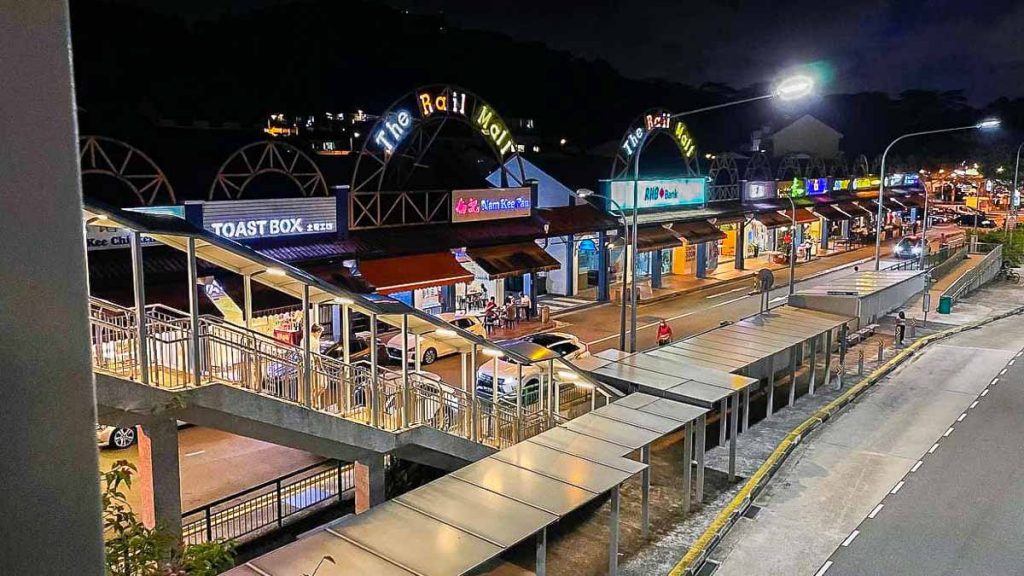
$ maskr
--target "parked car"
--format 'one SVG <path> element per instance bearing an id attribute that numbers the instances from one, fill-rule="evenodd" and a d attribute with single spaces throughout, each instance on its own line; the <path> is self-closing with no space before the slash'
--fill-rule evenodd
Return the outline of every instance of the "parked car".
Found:
<path id="1" fill-rule="evenodd" d="M 97 442 L 98 446 L 113 449 L 125 449 L 135 444 L 139 440 L 136 426 L 126 427 L 120 427 L 97 424 Z M 187 422 L 177 421 L 178 428 L 188 426 Z"/>
<path id="2" fill-rule="evenodd" d="M 525 337 L 520 340 L 543 346 L 569 361 L 582 357 L 589 356 L 589 347 L 577 337 L 568 333 L 546 332 Z M 513 395 L 518 387 L 520 365 L 510 358 L 497 359 L 498 373 L 498 396 Z M 528 404 L 536 401 L 541 380 L 547 368 L 542 364 L 522 365 L 522 374 L 524 402 Z M 495 361 L 487 361 L 477 369 L 477 395 L 488 399 L 493 396 L 494 369 Z"/>
<path id="3" fill-rule="evenodd" d="M 295 352 L 286 360 L 274 361 L 267 363 L 261 384 L 261 388 L 264 393 L 291 400 L 297 400 L 299 392 L 299 376 L 297 367 L 301 365 L 301 356 L 300 352 Z M 350 352 L 350 364 L 369 363 L 371 347 L 368 333 L 359 333 L 350 338 L 349 346 Z M 322 341 L 320 345 L 320 353 L 340 361 L 344 359 L 342 342 Z"/>
<path id="4" fill-rule="evenodd" d="M 918 235 L 906 236 L 898 241 L 894 248 L 894 256 L 901 259 L 908 258 L 919 258 L 924 250 L 924 242 L 922 237 Z"/>
<path id="5" fill-rule="evenodd" d="M 386 344 L 387 355 L 389 359 L 400 362 L 404 361 L 411 363 L 415 361 L 416 342 L 418 337 L 420 342 L 421 361 L 422 365 L 428 365 L 440 358 L 457 352 L 457 347 L 436 337 L 432 332 L 417 336 L 410 333 L 403 344 L 401 334 L 394 335 Z M 437 316 L 441 319 L 451 325 L 482 337 L 486 336 L 486 331 L 480 317 L 450 313 L 446 313 Z"/>
<path id="6" fill-rule="evenodd" d="M 961 214 L 956 218 L 956 223 L 962 227 L 979 228 L 995 228 L 996 224 L 994 221 L 988 218 L 982 213 L 976 214 Z"/>

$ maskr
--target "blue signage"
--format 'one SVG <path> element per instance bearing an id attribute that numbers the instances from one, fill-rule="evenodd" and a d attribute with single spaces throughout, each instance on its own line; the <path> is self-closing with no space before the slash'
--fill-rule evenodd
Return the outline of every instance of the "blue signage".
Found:
<path id="1" fill-rule="evenodd" d="M 806 187 L 807 195 L 818 195 L 823 194 L 829 191 L 829 182 L 828 178 L 810 178 L 806 180 Z"/>

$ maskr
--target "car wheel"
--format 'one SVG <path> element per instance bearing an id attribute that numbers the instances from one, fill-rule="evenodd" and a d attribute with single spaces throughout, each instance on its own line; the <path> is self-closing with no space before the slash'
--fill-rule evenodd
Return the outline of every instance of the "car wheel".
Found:
<path id="1" fill-rule="evenodd" d="M 108 442 L 110 447 L 116 449 L 125 449 L 133 445 L 137 439 L 137 435 L 134 427 L 123 428 L 119 427 L 112 431 Z"/>
<path id="2" fill-rule="evenodd" d="M 428 348 L 423 354 L 422 363 L 425 365 L 429 365 L 433 363 L 437 358 L 437 354 L 436 350 L 432 348 Z"/>

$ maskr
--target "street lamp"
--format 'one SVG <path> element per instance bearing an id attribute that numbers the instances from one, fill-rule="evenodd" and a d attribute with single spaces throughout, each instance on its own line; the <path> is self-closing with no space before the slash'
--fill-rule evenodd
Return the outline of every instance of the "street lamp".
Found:
<path id="1" fill-rule="evenodd" d="M 791 213 L 790 217 L 791 221 L 790 238 L 789 272 L 788 295 L 793 296 L 795 289 L 795 271 L 796 249 L 795 241 L 796 237 L 795 233 L 797 224 L 796 219 L 796 209 L 792 197 L 792 188 L 790 194 L 785 196 L 789 202 L 791 207 Z"/>
<path id="2" fill-rule="evenodd" d="M 589 197 L 597 197 L 607 199 L 618 211 L 620 220 L 623 227 L 623 242 L 622 291 L 620 299 L 620 316 L 619 349 L 625 351 L 626 317 L 626 287 L 628 284 L 627 272 L 629 260 L 629 228 L 624 211 L 619 203 L 611 197 L 598 193 L 586 188 L 582 188 L 575 191 L 575 196 L 581 199 L 585 199 Z M 606 248 L 600 247 L 601 251 Z M 635 285 L 635 276 L 633 280 Z"/>
<path id="3" fill-rule="evenodd" d="M 633 279 L 630 293 L 631 309 L 630 352 L 636 352 L 637 328 L 637 308 L 638 294 L 636 281 L 638 212 L 639 161 L 647 139 L 652 131 L 647 131 L 641 137 L 636 146 L 636 150 L 632 158 L 634 178 L 632 212 L 631 248 L 633 256 L 630 272 Z M 773 91 L 767 94 L 700 108 L 670 115 L 670 120 L 682 117 L 752 102 L 774 98 L 782 100 L 794 100 L 809 95 L 814 89 L 814 80 L 807 76 L 800 75 L 787 78 L 777 84 Z"/>
<path id="4" fill-rule="evenodd" d="M 1019 146 L 1017 151 L 1016 158 L 1013 184 L 1013 188 L 1011 194 L 1011 199 L 1010 208 L 1007 219 L 1007 226 L 1009 229 L 1009 213 L 1012 213 L 1016 219 L 1017 201 L 1019 198 L 1018 184 L 1020 157 L 1022 148 L 1024 148 L 1024 141 Z M 1012 247 L 1013 237 L 1013 232 L 1017 223 L 1014 221 L 1014 228 L 1010 228 L 1010 244 Z"/>
<path id="5" fill-rule="evenodd" d="M 915 132 L 902 135 L 893 140 L 885 149 L 882 156 L 880 168 L 880 181 L 877 200 L 878 208 L 876 223 L 876 242 L 874 264 L 874 268 L 877 272 L 880 268 L 881 242 L 881 226 L 883 215 L 883 195 L 885 184 L 885 166 L 887 154 L 896 143 L 907 138 L 966 130 L 979 129 L 984 130 L 997 128 L 1000 124 L 999 119 L 987 119 L 976 124 L 964 126 Z"/>

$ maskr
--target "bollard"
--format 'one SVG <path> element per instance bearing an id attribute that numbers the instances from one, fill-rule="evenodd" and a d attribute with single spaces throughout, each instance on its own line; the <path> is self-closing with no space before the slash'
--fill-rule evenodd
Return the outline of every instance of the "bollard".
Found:
<path id="1" fill-rule="evenodd" d="M 883 360 L 883 356 L 884 342 L 881 338 L 877 340 L 878 351 L 877 356 L 878 361 L 880 364 Z"/>
<path id="2" fill-rule="evenodd" d="M 864 356 L 865 358 L 864 350 L 858 350 L 858 377 L 863 377 L 864 373 Z"/>

